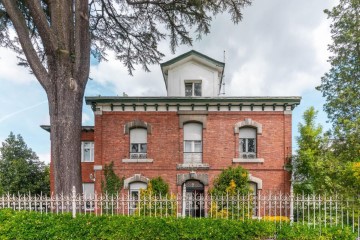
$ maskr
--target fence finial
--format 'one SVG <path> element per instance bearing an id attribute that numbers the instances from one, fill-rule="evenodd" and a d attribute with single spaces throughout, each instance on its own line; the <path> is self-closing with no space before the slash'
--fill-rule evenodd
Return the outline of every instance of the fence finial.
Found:
<path id="1" fill-rule="evenodd" d="M 74 185 L 72 188 L 72 217 L 75 218 L 76 216 L 76 189 Z"/>

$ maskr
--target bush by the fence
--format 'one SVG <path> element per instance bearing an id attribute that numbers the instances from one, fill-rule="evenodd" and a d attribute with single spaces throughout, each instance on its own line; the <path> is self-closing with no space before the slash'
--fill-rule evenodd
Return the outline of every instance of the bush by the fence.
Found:
<path id="1" fill-rule="evenodd" d="M 331 228 L 321 231 L 317 228 L 309 228 L 305 225 L 297 225 L 291 226 L 287 223 L 283 222 L 280 229 L 280 222 L 250 220 L 245 222 L 232 220 L 201 218 L 203 219 L 187 218 L 164 218 L 142 217 L 110 216 L 78 215 L 75 219 L 68 214 L 57 215 L 53 214 L 42 214 L 34 212 L 24 212 L 26 211 L 15 212 L 11 210 L 0 210 L 0 239 L 114 239 L 213 239 L 241 239 L 245 240 L 258 239 L 273 239 L 275 235 L 280 239 L 286 240 L 297 239 L 334 239 L 351 240 L 355 239 L 355 235 L 351 233 L 351 229 Z"/>

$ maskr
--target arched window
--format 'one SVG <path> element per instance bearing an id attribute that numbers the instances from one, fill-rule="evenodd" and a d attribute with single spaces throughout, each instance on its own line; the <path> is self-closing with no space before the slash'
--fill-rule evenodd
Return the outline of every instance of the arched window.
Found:
<path id="1" fill-rule="evenodd" d="M 244 127 L 239 129 L 239 146 L 240 158 L 248 159 L 252 159 L 256 158 L 256 129 L 254 128 Z"/>
<path id="2" fill-rule="evenodd" d="M 184 126 L 184 163 L 201 163 L 202 161 L 202 124 L 196 123 L 185 123 Z"/>
<path id="3" fill-rule="evenodd" d="M 143 128 L 134 128 L 130 130 L 130 158 L 133 159 L 143 159 L 147 158 L 147 130 Z"/>

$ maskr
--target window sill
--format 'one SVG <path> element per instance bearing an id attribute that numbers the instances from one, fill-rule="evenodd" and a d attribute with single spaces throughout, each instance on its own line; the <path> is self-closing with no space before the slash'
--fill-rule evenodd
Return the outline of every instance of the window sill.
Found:
<path id="1" fill-rule="evenodd" d="M 262 158 L 246 159 L 242 158 L 234 158 L 232 162 L 235 163 L 263 163 L 264 161 L 264 159 Z"/>
<path id="2" fill-rule="evenodd" d="M 122 162 L 125 163 L 152 163 L 153 161 L 153 159 L 122 159 Z"/>
<path id="3" fill-rule="evenodd" d="M 205 170 L 210 168 L 209 165 L 210 164 L 200 163 L 186 163 L 182 164 L 177 164 L 177 170 L 199 170 L 203 169 Z"/>

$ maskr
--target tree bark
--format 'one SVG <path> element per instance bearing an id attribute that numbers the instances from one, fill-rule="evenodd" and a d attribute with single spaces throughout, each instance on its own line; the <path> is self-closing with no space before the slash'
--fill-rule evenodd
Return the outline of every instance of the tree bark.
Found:
<path id="1" fill-rule="evenodd" d="M 66 72 L 67 68 L 63 68 L 64 74 L 58 74 L 53 77 L 55 85 L 47 92 L 49 105 L 51 131 L 50 135 L 51 141 L 51 157 L 53 164 L 53 172 L 55 187 L 55 193 L 70 196 L 72 192 L 72 187 L 75 186 L 77 194 L 82 192 L 81 171 L 81 130 L 83 97 L 84 91 L 74 87 L 74 81 L 70 74 L 70 69 Z"/>

